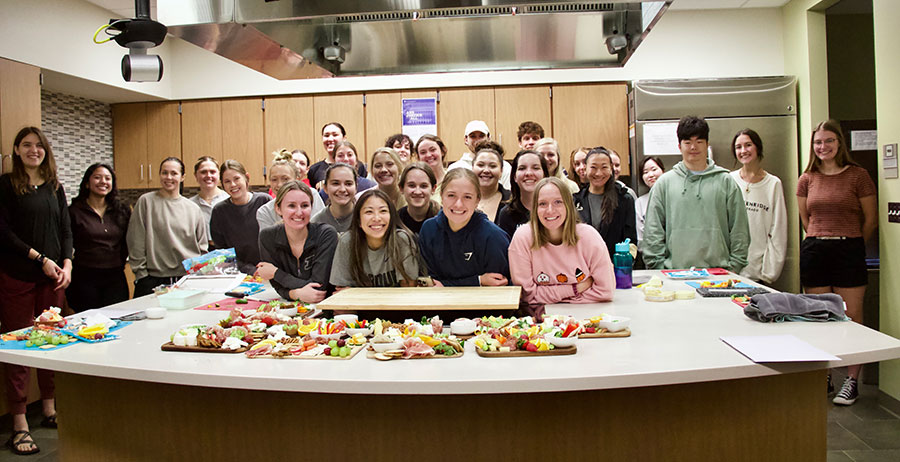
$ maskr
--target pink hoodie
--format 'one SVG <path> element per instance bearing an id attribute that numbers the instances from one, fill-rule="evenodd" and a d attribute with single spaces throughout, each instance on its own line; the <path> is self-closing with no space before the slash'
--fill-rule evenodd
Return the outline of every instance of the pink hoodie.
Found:
<path id="1" fill-rule="evenodd" d="M 592 226 L 584 224 L 576 224 L 576 233 L 579 239 L 576 246 L 546 244 L 538 250 L 531 249 L 533 239 L 530 225 L 525 224 L 517 229 L 509 247 L 509 261 L 511 278 L 513 283 L 522 287 L 525 301 L 532 304 L 575 303 L 589 303 L 611 301 L 615 287 L 615 280 L 612 263 L 605 244 L 599 233 Z M 593 278 L 594 283 L 588 290 L 576 295 L 573 289 L 576 284 L 589 276 Z"/>

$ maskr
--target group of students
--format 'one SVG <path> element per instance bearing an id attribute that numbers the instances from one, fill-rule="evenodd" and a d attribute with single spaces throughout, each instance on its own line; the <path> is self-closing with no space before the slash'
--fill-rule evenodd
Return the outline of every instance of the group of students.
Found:
<path id="1" fill-rule="evenodd" d="M 787 219 L 780 180 L 762 169 L 763 145 L 760 136 L 749 128 L 734 135 L 732 151 L 741 168 L 730 173 L 708 159 L 709 127 L 702 118 L 684 117 L 676 128 L 682 160 L 667 172 L 660 158 L 648 157 L 641 160 L 641 179 L 650 191 L 640 197 L 618 180 L 620 157 L 604 147 L 574 149 L 565 172 L 559 147 L 534 121 L 519 125 L 519 149 L 509 164 L 483 121 L 470 121 L 463 136 L 469 152 L 447 167 L 447 147 L 438 136 L 426 135 L 414 142 L 405 135 L 394 135 L 363 164 L 340 123 L 327 123 L 321 132 L 328 157 L 312 165 L 305 151 L 279 151 L 268 171 L 269 193 L 250 191 L 250 175 L 238 161 L 201 157 L 193 168 L 200 192 L 189 199 L 180 194 L 186 167 L 180 158 L 170 156 L 159 165 L 160 189 L 140 197 L 132 210 L 118 196 L 114 168 L 100 162 L 87 168 L 71 206 L 59 181 L 50 144 L 38 127 L 24 127 L 14 139 L 13 171 L 0 177 L 0 318 L 5 331 L 26 327 L 47 306 L 62 306 L 64 295 L 75 310 L 105 306 L 129 298 L 124 271 L 126 260 L 135 274 L 135 297 L 185 274 L 181 260 L 203 254 L 210 248 L 235 248 L 239 269 L 268 279 L 282 297 L 315 303 L 332 291 L 352 286 L 487 285 L 521 285 L 526 307 L 561 302 L 582 303 L 612 300 L 615 283 L 610 257 L 614 244 L 628 239 L 639 244 L 647 268 L 723 267 L 763 282 L 777 280 L 785 259 Z M 865 244 L 876 228 L 875 186 L 867 173 L 850 158 L 839 124 L 826 120 L 812 132 L 810 159 L 795 191 L 806 236 L 800 250 L 801 281 L 807 293 L 835 292 L 844 298 L 849 316 L 860 323 L 866 281 Z M 24 417 L 27 368 L 6 364 L 7 393 L 15 431 L 8 444 L 18 453 L 37 452 Z M 46 426 L 55 426 L 52 372 L 38 371 Z M 850 404 L 855 400 L 859 367 L 853 367 L 835 402 Z"/>

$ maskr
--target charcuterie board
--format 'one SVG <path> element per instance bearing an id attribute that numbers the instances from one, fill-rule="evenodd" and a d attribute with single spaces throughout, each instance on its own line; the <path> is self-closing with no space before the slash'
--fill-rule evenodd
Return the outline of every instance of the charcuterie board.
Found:
<path id="1" fill-rule="evenodd" d="M 255 356 L 247 356 L 251 359 L 257 359 L 261 358 L 266 359 L 288 359 L 295 360 L 293 359 L 306 360 L 350 360 L 363 349 L 366 345 L 351 346 L 351 353 L 347 356 L 343 357 L 339 356 L 333 356 L 321 354 L 319 355 L 310 355 L 306 356 L 300 355 L 290 355 L 290 354 L 283 356 L 263 355 Z"/>
<path id="2" fill-rule="evenodd" d="M 500 351 L 485 351 L 479 348 L 475 349 L 478 355 L 484 357 L 530 357 L 551 356 L 572 355 L 577 352 L 577 346 L 572 346 L 568 347 L 558 347 L 551 350 L 531 352 L 526 350 Z"/>
<path id="3" fill-rule="evenodd" d="M 242 347 L 235 350 L 217 348 L 213 348 L 197 346 L 178 346 L 171 342 L 164 343 L 161 347 L 162 351 L 190 352 L 207 353 L 242 353 L 248 350 L 248 347 Z"/>
<path id="4" fill-rule="evenodd" d="M 505 286 L 503 287 L 437 287 L 415 288 L 348 288 L 336 293 L 316 305 L 323 310 L 426 310 L 430 312 L 445 310 L 516 310 L 519 305 L 521 286 Z"/>
<path id="5" fill-rule="evenodd" d="M 407 359 L 448 359 L 459 358 L 463 356 L 465 352 L 457 352 L 456 354 L 448 356 L 443 354 L 427 355 L 421 355 L 413 356 L 409 358 L 398 357 L 382 358 L 376 357 L 377 353 L 369 347 L 367 350 L 366 357 L 370 359 L 376 359 L 384 361 L 390 359 L 404 360 Z"/>

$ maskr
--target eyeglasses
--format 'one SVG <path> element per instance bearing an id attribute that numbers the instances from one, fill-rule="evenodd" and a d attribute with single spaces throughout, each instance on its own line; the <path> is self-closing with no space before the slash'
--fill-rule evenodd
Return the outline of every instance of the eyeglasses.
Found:
<path id="1" fill-rule="evenodd" d="M 838 140 L 835 138 L 828 138 L 830 139 L 820 140 L 816 140 L 812 143 L 816 146 L 820 146 L 824 144 L 833 144 Z"/>

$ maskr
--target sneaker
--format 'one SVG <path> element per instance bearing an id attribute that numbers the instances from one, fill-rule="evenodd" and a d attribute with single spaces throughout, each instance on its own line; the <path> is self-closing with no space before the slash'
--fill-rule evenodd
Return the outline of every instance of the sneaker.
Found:
<path id="1" fill-rule="evenodd" d="M 830 395 L 835 391 L 834 385 L 832 381 L 832 375 L 829 373 L 827 376 L 827 394 Z"/>
<path id="2" fill-rule="evenodd" d="M 851 405 L 858 399 L 858 391 L 857 380 L 851 377 L 847 377 L 844 382 L 841 389 L 832 401 L 834 404 L 845 405 Z"/>

